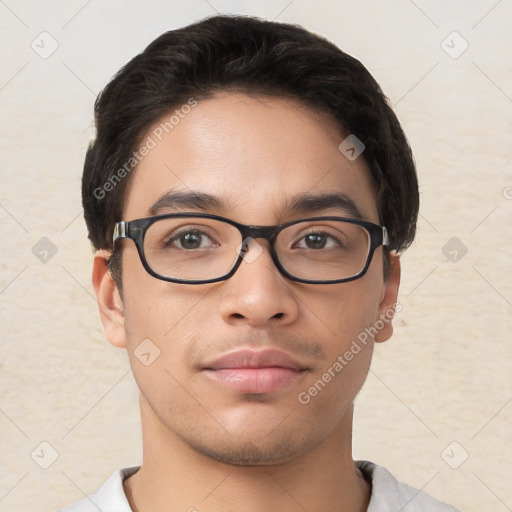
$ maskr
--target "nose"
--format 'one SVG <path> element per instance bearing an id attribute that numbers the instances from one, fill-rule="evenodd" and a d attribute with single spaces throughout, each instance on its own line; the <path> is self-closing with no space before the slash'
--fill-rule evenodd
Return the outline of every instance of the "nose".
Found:
<path id="1" fill-rule="evenodd" d="M 294 287 L 299 283 L 294 283 L 282 276 L 272 259 L 268 241 L 251 239 L 247 244 L 243 261 L 233 276 L 222 283 L 222 290 L 220 302 L 220 313 L 226 323 L 245 323 L 253 327 L 264 327 L 276 322 L 282 325 L 293 323 L 297 319 L 299 312 L 299 304 L 294 292 Z"/>

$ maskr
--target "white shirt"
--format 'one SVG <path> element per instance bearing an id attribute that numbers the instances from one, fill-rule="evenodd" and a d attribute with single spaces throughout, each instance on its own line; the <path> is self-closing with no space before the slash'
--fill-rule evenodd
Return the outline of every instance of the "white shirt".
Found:
<path id="1" fill-rule="evenodd" d="M 422 491 L 397 481 L 390 472 L 383 467 L 367 461 L 356 461 L 355 463 L 372 486 L 371 496 L 367 512 L 460 512 L 455 508 L 445 503 L 437 501 Z M 116 471 L 101 487 L 97 492 L 85 498 L 59 510 L 58 512 L 132 512 L 123 488 L 123 480 L 137 471 L 141 466 L 135 466 Z"/>

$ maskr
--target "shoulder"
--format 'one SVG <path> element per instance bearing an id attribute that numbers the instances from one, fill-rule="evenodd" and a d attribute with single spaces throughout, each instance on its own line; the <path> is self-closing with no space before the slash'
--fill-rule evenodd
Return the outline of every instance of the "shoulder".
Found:
<path id="1" fill-rule="evenodd" d="M 396 480 L 394 476 L 385 468 L 368 461 L 356 461 L 355 464 L 361 470 L 365 477 L 372 485 L 372 489 L 370 501 L 367 512 L 394 512 L 398 510 L 405 512 L 459 512 L 455 507 L 436 500 L 427 494 L 420 490 L 405 484 Z"/>
<path id="2" fill-rule="evenodd" d="M 113 473 L 109 479 L 102 485 L 98 491 L 85 497 L 82 499 L 60 509 L 56 512 L 108 512 L 112 511 L 119 512 L 132 512 L 123 489 L 123 481 L 138 470 L 140 465 L 121 469 Z"/>

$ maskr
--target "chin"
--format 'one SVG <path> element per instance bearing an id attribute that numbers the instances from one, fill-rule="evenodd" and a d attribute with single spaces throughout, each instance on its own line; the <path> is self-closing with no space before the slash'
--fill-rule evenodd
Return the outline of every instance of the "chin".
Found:
<path id="1" fill-rule="evenodd" d="M 256 444 L 250 441 L 238 441 L 234 440 L 230 443 L 213 443 L 209 444 L 204 439 L 197 443 L 189 443 L 193 449 L 206 456 L 218 462 L 230 465 L 243 466 L 268 466 L 286 463 L 299 455 L 303 447 L 299 446 L 288 438 L 286 441 L 269 443 L 265 445 L 261 443 Z"/>
<path id="2" fill-rule="evenodd" d="M 190 448 L 196 452 L 220 463 L 239 466 L 268 466 L 286 463 L 308 452 L 321 442 L 321 435 L 318 431 L 314 434 L 304 430 L 304 425 L 292 427 L 286 420 L 286 415 L 278 423 L 274 422 L 272 426 L 247 419 L 244 424 L 238 423 L 220 432 L 218 428 L 186 429 L 174 430 L 175 434 Z"/>

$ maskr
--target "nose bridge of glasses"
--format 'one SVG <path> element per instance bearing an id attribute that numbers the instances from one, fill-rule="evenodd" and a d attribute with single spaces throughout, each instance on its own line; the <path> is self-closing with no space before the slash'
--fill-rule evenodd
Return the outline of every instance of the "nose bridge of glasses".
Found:
<path id="1" fill-rule="evenodd" d="M 247 225 L 242 227 L 241 231 L 243 239 L 243 252 L 247 252 L 249 248 L 248 246 L 252 239 L 260 239 L 259 241 L 253 240 L 260 246 L 265 243 L 261 239 L 266 240 L 270 248 L 272 246 L 272 242 L 275 237 L 276 228 L 273 226 L 265 226 Z"/>
<path id="2" fill-rule="evenodd" d="M 266 240 L 270 241 L 273 236 L 275 232 L 275 227 L 271 226 L 260 226 L 250 225 L 246 226 L 242 233 L 244 239 L 249 238 L 262 238 Z"/>
<path id="3" fill-rule="evenodd" d="M 251 263 L 260 256 L 264 249 L 265 244 L 270 250 L 271 255 L 273 251 L 273 243 L 272 241 L 275 237 L 275 227 L 271 226 L 239 225 L 239 230 L 242 236 L 242 242 L 238 247 L 238 251 L 239 256 L 243 256 L 244 263 Z"/>

